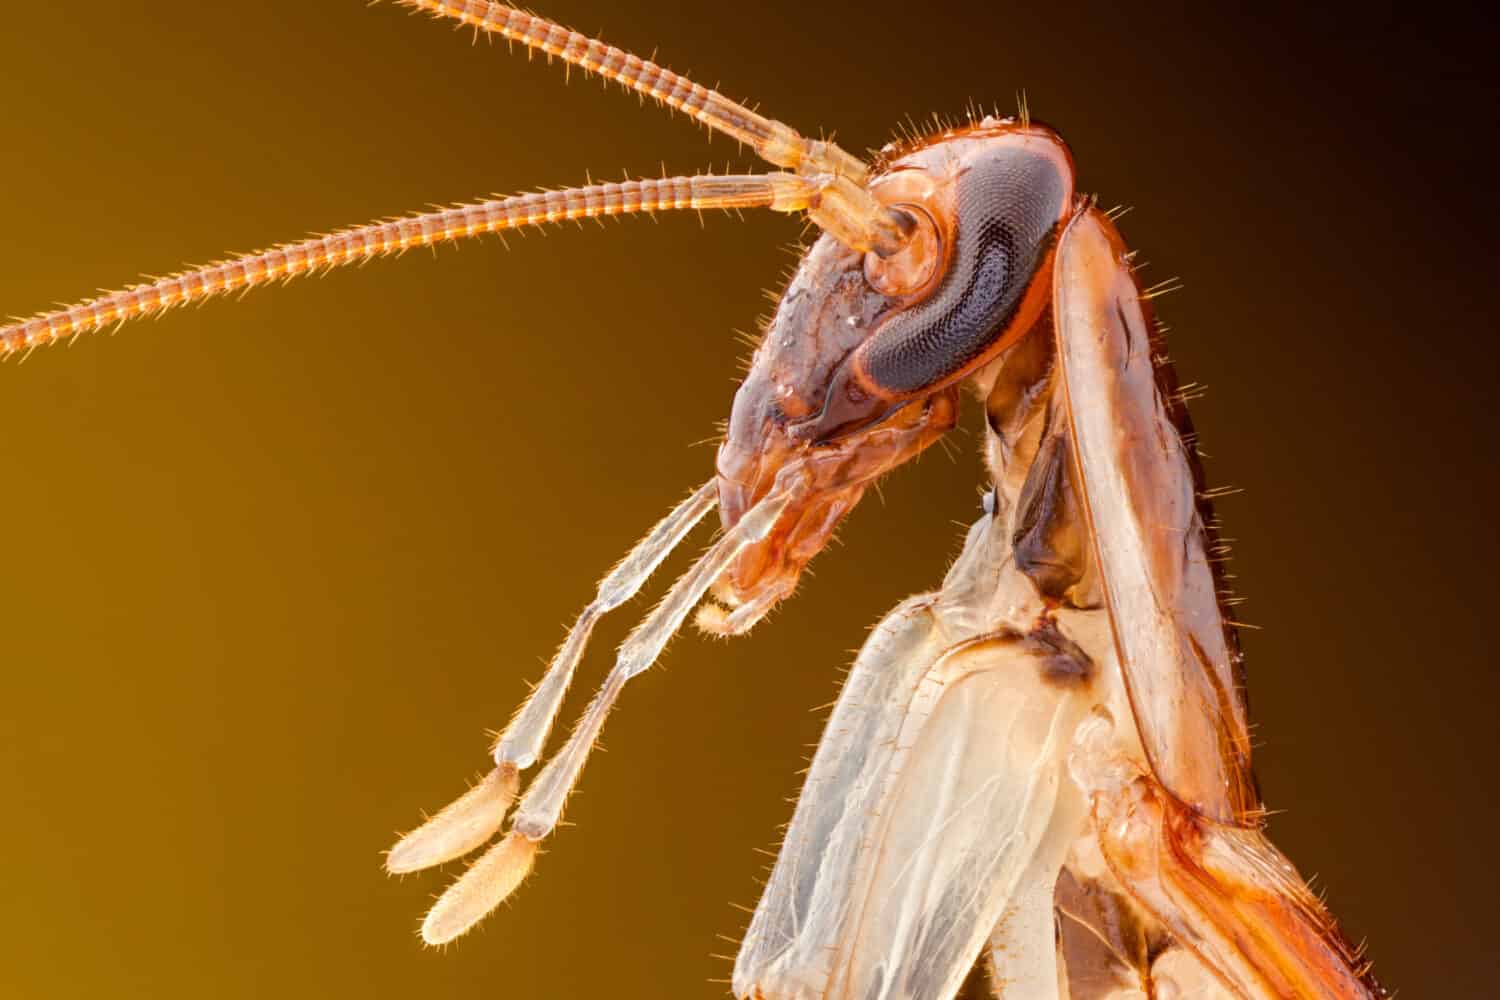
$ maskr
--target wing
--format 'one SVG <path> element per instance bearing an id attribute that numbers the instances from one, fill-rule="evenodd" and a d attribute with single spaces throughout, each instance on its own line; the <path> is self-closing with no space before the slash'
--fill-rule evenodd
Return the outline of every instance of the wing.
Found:
<path id="1" fill-rule="evenodd" d="M 1063 767 L 1076 722 L 1092 702 L 1087 680 L 1058 681 L 1088 676 L 1087 664 L 1060 665 L 1071 653 L 1042 637 L 1006 632 L 961 639 L 946 631 L 932 596 L 904 603 L 875 630 L 856 661 L 818 749 L 777 864 L 742 946 L 735 972 L 734 991 L 741 997 L 883 1000 L 952 998 L 998 924 L 1013 923 L 1011 940 L 1037 940 L 1014 974 L 1056 976 L 1056 952 L 1051 929 L 1052 889 L 1083 807 Z"/>
<path id="2" fill-rule="evenodd" d="M 1076 215 L 1060 239 L 1054 271 L 1054 309 L 1058 362 L 1070 417 L 1073 452 L 1118 655 L 1141 739 L 1155 774 L 1175 796 L 1216 820 L 1239 823 L 1258 813 L 1259 804 L 1250 767 L 1250 743 L 1236 645 L 1221 612 L 1192 460 L 1157 383 L 1149 319 L 1117 232 L 1103 213 L 1091 208 Z"/>
<path id="3" fill-rule="evenodd" d="M 741 945 L 734 972 L 733 989 L 738 997 L 820 998 L 833 975 L 833 948 L 852 922 L 856 902 L 848 893 L 861 864 L 866 824 L 879 805 L 901 720 L 923 676 L 941 654 L 943 639 L 927 596 L 907 600 L 878 625 L 864 645 L 826 727 L 772 875 Z"/>

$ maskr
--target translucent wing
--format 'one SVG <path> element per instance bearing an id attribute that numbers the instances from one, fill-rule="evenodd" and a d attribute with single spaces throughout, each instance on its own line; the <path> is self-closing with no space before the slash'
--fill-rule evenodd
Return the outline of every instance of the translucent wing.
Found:
<path id="1" fill-rule="evenodd" d="M 973 640 L 943 656 L 923 684 L 942 687 L 929 711 L 915 706 L 902 735 L 887 794 L 875 819 L 868 872 L 857 894 L 864 904 L 840 953 L 846 964 L 837 971 L 831 998 L 934 998 L 952 996 L 1008 905 L 1041 846 L 1066 776 L 1059 765 L 1078 714 L 1072 696 L 1040 682 L 1037 660 L 1044 654 L 1024 638 L 1007 637 Z M 1050 939 L 1035 958 L 1056 965 Z M 1050 916 L 1051 893 L 1043 893 L 1041 916 Z"/>
<path id="2" fill-rule="evenodd" d="M 846 682 L 817 752 L 772 876 L 741 946 L 734 973 L 734 990 L 739 997 L 820 997 L 832 978 L 835 961 L 832 949 L 855 921 L 858 902 L 848 891 L 863 863 L 868 827 L 886 788 L 896 740 L 912 697 L 945 645 L 928 597 L 917 597 L 896 608 L 871 634 Z"/>
<path id="3" fill-rule="evenodd" d="M 773 876 L 743 944 L 735 975 L 735 992 L 742 997 L 888 999 L 953 997 L 992 931 L 1019 897 L 1035 900 L 1050 928 L 1051 888 L 1076 824 L 1053 824 L 1060 800 L 1074 794 L 1062 767 L 1073 729 L 1086 705 L 1087 668 L 1058 669 L 1057 660 L 1070 652 L 1035 636 L 1004 632 L 955 641 L 937 615 L 934 598 L 915 598 L 897 609 L 870 637 L 847 682 L 821 743 Z M 1056 968 L 1050 932 L 1041 943 L 1035 962 Z M 1020 891 L 1031 885 L 1046 885 L 1040 894 Z"/>

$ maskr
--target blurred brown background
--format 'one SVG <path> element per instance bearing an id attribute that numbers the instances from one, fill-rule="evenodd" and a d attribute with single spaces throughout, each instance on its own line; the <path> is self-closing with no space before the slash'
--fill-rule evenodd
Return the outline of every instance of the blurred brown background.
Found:
<path id="1" fill-rule="evenodd" d="M 748 640 L 716 645 L 688 636 L 628 694 L 536 878 L 478 933 L 444 952 L 422 950 L 412 931 L 448 875 L 385 879 L 378 852 L 484 766 L 487 728 L 501 726 L 603 570 L 711 467 L 714 422 L 726 415 L 742 346 L 800 231 L 787 218 L 687 216 L 468 245 L 249 295 L 0 368 L 0 460 L 9 501 L 0 590 L 0 995 L 8 997 L 717 996 L 745 916 L 770 847 L 850 650 L 897 598 L 937 583 L 978 503 L 972 433 L 952 461 L 936 451 L 864 505 L 795 600 Z M 1494 80 L 1481 78 L 1478 28 L 1362 10 L 1351 20 L 1297 6 L 1246 17 L 1093 4 L 752 2 L 699 7 L 551 0 L 545 13 L 665 62 L 858 150 L 884 142 L 898 120 L 1029 95 L 1032 110 L 1070 137 L 1087 188 L 1136 207 L 1123 226 L 1157 280 L 1180 274 L 1187 288 L 1162 303 L 1183 377 L 1211 386 L 1195 409 L 1215 483 L 1246 489 L 1220 506 L 1237 546 L 1245 613 L 1259 764 L 1277 841 L 1316 882 L 1387 981 L 1414 996 L 1492 994 L 1497 676 L 1494 661 L 1493 238 L 1478 144 L 1493 125 Z M 189 262 L 443 201 L 601 177 L 753 164 L 729 144 L 622 95 L 382 4 L 8 4 L 0 31 L 0 312 L 20 313 Z M 601 633 L 582 683 L 596 679 L 636 605 Z"/>

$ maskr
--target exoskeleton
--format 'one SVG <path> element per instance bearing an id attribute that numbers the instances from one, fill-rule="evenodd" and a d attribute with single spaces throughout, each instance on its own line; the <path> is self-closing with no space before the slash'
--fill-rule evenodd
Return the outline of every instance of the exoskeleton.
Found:
<path id="1" fill-rule="evenodd" d="M 490 774 L 390 850 L 391 872 L 423 870 L 491 844 L 437 902 L 422 925 L 429 943 L 452 941 L 489 913 L 531 870 L 617 697 L 697 608 L 698 626 L 721 635 L 743 635 L 794 590 L 804 569 L 875 481 L 944 437 L 967 393 L 985 412 L 986 501 L 941 587 L 901 603 L 872 632 L 843 687 L 734 969 L 734 993 L 757 998 L 951 998 L 979 960 L 1002 997 L 1372 997 L 1381 991 L 1297 873 L 1262 834 L 1235 627 L 1222 608 L 1215 535 L 1182 398 L 1125 245 L 1110 216 L 1078 189 L 1071 153 L 1056 131 L 1028 117 L 988 117 L 885 148 L 868 162 L 728 100 L 661 67 L 503 4 L 468 0 L 405 0 L 408 6 L 477 27 L 622 83 L 745 143 L 780 172 L 622 182 L 493 200 L 340 231 L 156 280 L 0 328 L 0 351 L 9 354 L 225 292 L 437 242 L 560 220 L 679 208 L 763 208 L 805 213 L 823 232 L 801 259 L 738 391 L 712 478 L 671 512 L 606 576 L 537 687 L 496 744 Z M 549 734 L 597 619 L 637 594 L 658 564 L 717 505 L 723 533 L 631 634 L 585 715 L 511 808 L 526 771 L 544 760 Z"/>

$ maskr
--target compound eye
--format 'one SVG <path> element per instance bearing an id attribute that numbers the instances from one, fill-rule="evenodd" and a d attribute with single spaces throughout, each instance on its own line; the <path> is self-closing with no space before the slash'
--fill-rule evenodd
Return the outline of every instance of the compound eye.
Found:
<path id="1" fill-rule="evenodd" d="M 919 205 L 904 203 L 890 206 L 904 215 L 910 226 L 907 242 L 895 253 L 883 258 L 875 252 L 866 253 L 864 268 L 866 279 L 873 289 L 888 297 L 908 299 L 922 297 L 937 284 L 940 273 L 944 247 L 939 227 L 927 210 Z"/>

